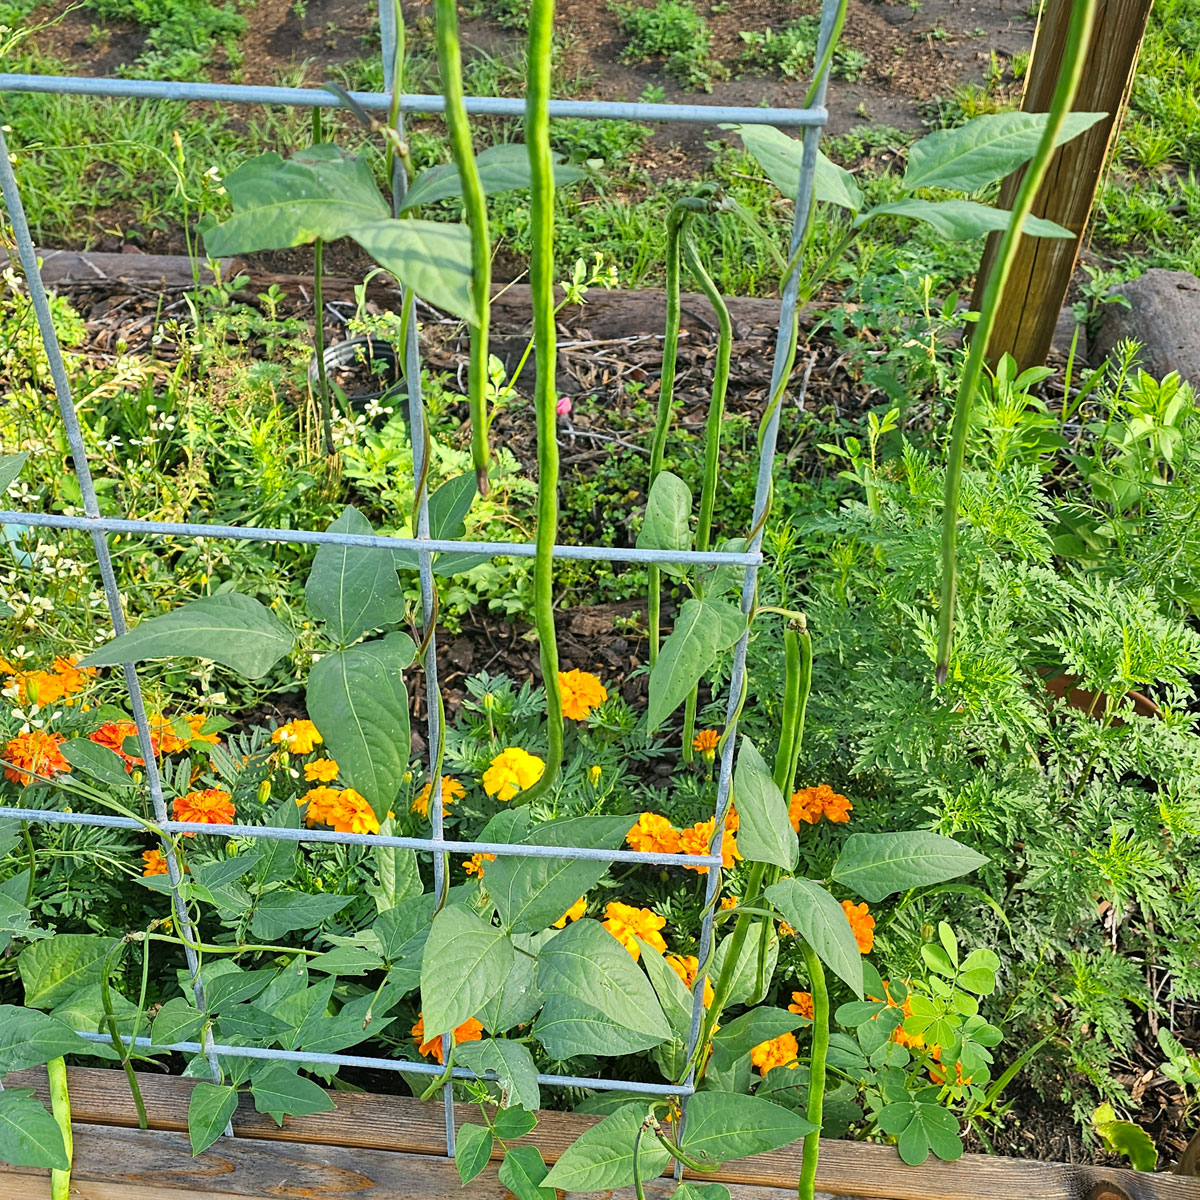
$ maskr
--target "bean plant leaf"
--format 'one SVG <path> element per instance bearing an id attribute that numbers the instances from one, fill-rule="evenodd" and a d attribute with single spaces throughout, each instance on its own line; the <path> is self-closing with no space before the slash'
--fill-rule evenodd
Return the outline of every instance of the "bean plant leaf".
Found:
<path id="1" fill-rule="evenodd" d="M 1048 120 L 1048 113 L 1007 112 L 979 116 L 956 128 L 936 131 L 917 141 L 910 149 L 902 184 L 906 191 L 937 186 L 972 194 L 1008 175 L 1030 159 L 1036 151 Z M 1108 115 L 1100 112 L 1069 112 L 1055 142 L 1056 147 L 1074 139 Z"/>
<path id="2" fill-rule="evenodd" d="M 679 476 L 664 470 L 655 479 L 648 496 L 644 521 L 636 541 L 637 547 L 686 552 L 692 548 L 691 515 L 692 511 L 692 495 L 686 483 Z M 685 572 L 681 564 L 663 563 L 659 566 L 665 573 L 682 577 Z"/>
<path id="3" fill-rule="evenodd" d="M 224 1132 L 237 1106 L 237 1087 L 202 1082 L 195 1085 L 191 1095 L 188 1110 L 188 1129 L 193 1155 L 199 1155 L 216 1141 Z"/>
<path id="4" fill-rule="evenodd" d="M 698 1160 L 715 1164 L 773 1150 L 791 1144 L 818 1128 L 796 1113 L 772 1102 L 752 1096 L 716 1091 L 704 1091 L 696 1094 L 689 1103 L 686 1122 L 681 1140 L 681 1148 Z"/>
<path id="5" fill-rule="evenodd" d="M 478 1176 L 488 1164 L 495 1144 L 494 1136 L 490 1129 L 470 1123 L 466 1123 L 459 1128 L 455 1154 L 455 1163 L 461 1182 L 464 1186 Z"/>
<path id="6" fill-rule="evenodd" d="M 429 535 L 431 539 L 446 540 L 462 539 L 466 533 L 465 518 L 477 495 L 477 483 L 473 473 L 465 472 L 442 483 L 429 497 Z M 467 571 L 489 560 L 489 555 L 458 552 L 440 552 L 433 557 L 433 569 L 438 575 L 449 576 Z M 397 550 L 392 553 L 397 568 L 417 571 L 420 565 L 418 553 L 412 550 Z"/>
<path id="7" fill-rule="evenodd" d="M 477 1042 L 465 1043 L 455 1049 L 455 1062 L 481 1075 L 488 1071 L 496 1073 L 497 1080 L 509 1103 L 519 1105 L 529 1111 L 538 1110 L 541 1100 L 536 1067 L 529 1048 L 522 1042 L 504 1039 L 485 1039 Z"/>
<path id="8" fill-rule="evenodd" d="M 509 1149 L 499 1169 L 498 1175 L 500 1183 L 509 1190 L 517 1200 L 556 1200 L 557 1192 L 543 1185 L 548 1171 L 539 1149 L 535 1146 L 520 1146 Z"/>
<path id="9" fill-rule="evenodd" d="M 335 1110 L 336 1106 L 328 1094 L 316 1082 L 300 1075 L 295 1065 L 278 1062 L 269 1062 L 256 1070 L 252 1078 L 251 1090 L 256 1110 L 271 1117 L 281 1127 L 284 1115 L 300 1116 Z"/>
<path id="10" fill-rule="evenodd" d="M 133 786 L 133 782 L 125 768 L 124 762 L 114 751 L 87 738 L 73 738 L 63 743 L 59 748 L 60 752 L 73 769 L 111 788 L 124 788 Z"/>
<path id="11" fill-rule="evenodd" d="M 681 1040 L 686 1039 L 690 1026 L 693 1008 L 693 996 L 681 978 L 658 950 L 639 939 L 641 950 L 641 960 L 649 977 L 676 1038 Z"/>
<path id="12" fill-rule="evenodd" d="M 739 817 L 738 844 L 740 852 L 747 861 L 770 863 L 788 870 L 794 869 L 798 855 L 798 839 L 790 823 L 787 803 L 761 755 L 749 738 L 743 736 L 735 769 L 734 794 Z"/>
<path id="13" fill-rule="evenodd" d="M 35 1008 L 52 1009 L 68 999 L 82 988 L 99 983 L 102 977 L 104 960 L 116 944 L 116 939 L 84 934 L 61 934 L 50 939 L 33 943 L 22 950 L 17 960 L 18 969 L 25 992 L 25 1005 Z"/>
<path id="14" fill-rule="evenodd" d="M 716 598 L 706 598 L 702 600 L 688 599 L 681 605 L 673 630 L 664 642 L 650 677 L 647 722 L 648 732 L 654 732 L 681 705 L 704 674 L 711 668 L 718 654 L 738 641 L 746 627 L 746 617 L 737 606 Z"/>
<path id="15" fill-rule="evenodd" d="M 896 1138 L 897 1149 L 904 1163 L 915 1166 L 924 1162 L 930 1150 L 943 1161 L 954 1161 L 962 1156 L 963 1148 L 955 1115 L 937 1103 L 911 1099 L 888 1104 L 880 1111 L 877 1118 L 880 1129 Z"/>
<path id="16" fill-rule="evenodd" d="M 863 993 L 863 976 L 862 959 L 853 930 L 842 907 L 825 888 L 807 878 L 792 878 L 780 881 L 766 890 L 766 896 L 827 967 L 840 977 L 861 1000 Z"/>
<path id="17" fill-rule="evenodd" d="M 926 831 L 912 831 L 875 834 L 855 833 L 846 839 L 831 876 L 871 903 L 877 902 L 896 892 L 943 882 L 975 871 L 990 861 L 987 857 L 951 838 Z"/>
<path id="18" fill-rule="evenodd" d="M 623 1106 L 581 1135 L 560 1157 L 542 1183 L 548 1189 L 556 1188 L 566 1192 L 590 1192 L 627 1188 L 634 1181 L 633 1150 L 635 1137 L 649 1110 L 648 1102 L 643 1099 Z M 658 1176 L 670 1161 L 670 1154 L 649 1135 L 642 1139 L 639 1157 L 639 1174 L 642 1182 Z"/>
<path id="19" fill-rule="evenodd" d="M 295 873 L 299 849 L 298 843 L 280 838 L 262 838 L 256 844 L 261 855 L 255 871 L 255 878 L 260 885 L 288 881 Z M 288 797 L 269 815 L 269 824 L 277 828 L 299 829 L 301 822 L 301 807 Z"/>
<path id="20" fill-rule="evenodd" d="M 156 1045 L 165 1045 L 198 1040 L 206 1020 L 205 1014 L 199 1011 L 182 997 L 175 997 L 163 1004 L 155 1015 L 151 1029 L 151 1042 Z"/>
<path id="21" fill-rule="evenodd" d="M 17 479 L 29 456 L 27 452 L 0 456 L 0 495 L 6 492 L 9 486 Z"/>
<path id="22" fill-rule="evenodd" d="M 294 930 L 312 928 L 344 908 L 353 897 L 346 895 L 323 893 L 308 893 L 288 888 L 266 892 L 255 904 L 250 928 L 254 936 L 265 941 L 272 941 Z"/>
<path id="23" fill-rule="evenodd" d="M 730 1192 L 725 1185 L 717 1183 L 698 1183 L 690 1181 L 685 1181 L 680 1183 L 670 1200 L 730 1200 Z"/>
<path id="24" fill-rule="evenodd" d="M 381 638 L 324 656 L 312 667 L 305 697 L 308 711 L 322 736 L 330 755 L 336 759 L 342 780 L 365 797 L 381 820 L 385 818 L 402 784 L 410 760 L 410 725 L 408 696 L 402 673 L 415 658 L 415 645 L 405 633 L 393 632 Z"/>
<path id="25" fill-rule="evenodd" d="M 522 144 L 505 144 L 490 146 L 475 157 L 480 184 L 487 195 L 530 187 L 530 174 L 528 148 Z M 462 195 L 462 183 L 457 167 L 451 162 L 422 170 L 407 192 L 400 212 L 407 212 L 421 206 Z M 561 186 L 586 177 L 586 171 L 559 162 L 561 155 L 555 154 L 555 185 Z"/>
<path id="26" fill-rule="evenodd" d="M 504 1141 L 518 1140 L 532 1131 L 539 1124 L 536 1115 L 519 1105 L 509 1105 L 498 1110 L 493 1117 L 493 1127 L 497 1137 Z"/>
<path id="27" fill-rule="evenodd" d="M 428 303 L 477 326 L 480 318 L 472 289 L 471 248 L 470 232 L 466 225 L 407 219 L 378 218 L 351 225 L 341 231 L 355 240 L 381 265 Z"/>
<path id="28" fill-rule="evenodd" d="M 235 592 L 212 595 L 183 605 L 173 611 L 141 621 L 132 631 L 114 639 L 82 661 L 79 666 L 102 666 L 169 658 L 198 658 L 212 660 L 251 680 L 260 678 L 292 650 L 295 641 L 290 631 L 257 600 Z"/>
<path id="29" fill-rule="evenodd" d="M 375 182 L 366 157 L 351 155 L 333 144 L 316 144 L 285 160 L 273 151 L 244 162 L 221 181 L 233 204 L 233 216 L 203 232 L 206 254 L 216 257 L 297 246 L 320 238 L 331 241 L 343 236 L 348 226 L 389 216 L 389 209 Z"/>
<path id="30" fill-rule="evenodd" d="M 426 1039 L 451 1031 L 475 1015 L 503 986 L 514 957 L 513 945 L 503 930 L 489 924 L 464 905 L 448 905 L 434 917 L 424 956 L 421 975 L 421 1004 Z"/>
<path id="31" fill-rule="evenodd" d="M 910 197 L 882 204 L 859 215 L 854 224 L 861 225 L 872 219 L 886 215 L 912 218 L 929 224 L 941 236 L 952 241 L 968 241 L 1008 227 L 1011 212 L 971 200 L 957 199 L 934 201 Z M 1074 237 L 1071 231 L 1052 221 L 1029 215 L 1022 224 L 1022 233 L 1028 236 L 1066 238 Z"/>
<path id="32" fill-rule="evenodd" d="M 729 1004 L 742 1004 L 750 1002 L 750 997 L 757 992 L 759 948 L 759 939 L 749 937 L 743 942 L 733 974 Z M 732 943 L 732 934 L 718 944 L 710 972 L 712 978 L 719 978 Z M 772 933 L 768 949 L 765 977 L 769 984 L 777 963 L 779 950 L 779 939 Z"/>
<path id="33" fill-rule="evenodd" d="M 401 621 L 405 611 L 405 598 L 397 576 L 390 550 L 322 543 L 318 549 L 305 587 L 305 600 L 310 613 L 325 622 L 327 633 L 340 645 L 354 642 L 364 633 Z M 367 519 L 353 505 L 347 505 L 339 517 L 328 528 L 327 532 L 370 536 L 375 532 Z"/>
<path id="34" fill-rule="evenodd" d="M 787 199 L 794 201 L 798 195 L 804 144 L 775 127 L 764 125 L 722 125 L 740 135 L 747 151 Z M 814 175 L 816 200 L 859 212 L 864 199 L 851 173 L 832 162 L 818 150 Z"/>
<path id="35" fill-rule="evenodd" d="M 91 1053 L 92 1044 L 81 1038 L 69 1025 L 50 1015 L 32 1009 L 0 1004 L 0 1075 L 44 1064 L 55 1058 L 70 1054 Z"/>
<path id="36" fill-rule="evenodd" d="M 65 1171 L 70 1167 L 61 1132 L 56 1121 L 29 1088 L 8 1088 L 0 1093 L 0 1160 L 15 1166 L 29 1166 Z"/>

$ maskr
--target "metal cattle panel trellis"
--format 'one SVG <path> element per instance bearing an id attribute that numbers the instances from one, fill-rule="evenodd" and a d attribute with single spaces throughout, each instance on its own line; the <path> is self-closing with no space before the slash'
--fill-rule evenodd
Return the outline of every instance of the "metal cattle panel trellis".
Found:
<path id="1" fill-rule="evenodd" d="M 3 133 L 0 128 L 0 184 L 45 349 L 80 491 L 84 517 L 0 510 L 0 523 L 89 531 L 116 637 L 126 632 L 124 613 L 107 535 L 111 533 L 339 545 L 417 552 L 427 647 L 423 665 L 428 696 L 438 689 L 432 554 L 441 551 L 461 551 L 499 556 L 533 556 L 534 545 L 430 539 L 417 326 L 410 321 L 405 353 L 414 477 L 419 482 L 417 536 L 410 538 L 109 518 L 102 516 L 36 252 Z M 441 788 L 431 788 L 431 837 L 416 838 L 242 825 L 220 826 L 220 834 L 302 842 L 406 848 L 432 853 L 435 893 L 442 892 L 447 852 L 586 859 L 666 866 L 709 866 L 698 957 L 703 964 L 711 953 L 722 862 L 721 839 L 730 802 L 737 715 L 746 667 L 748 628 L 735 647 L 727 710 L 728 732 L 721 755 L 712 843 L 706 856 L 445 840 Z M 819 136 L 826 119 L 827 52 L 839 13 L 839 0 L 823 0 L 816 58 L 821 75 L 814 80 L 811 107 L 793 109 L 582 101 L 550 101 L 551 117 L 670 122 L 769 124 L 803 129 L 802 160 L 789 255 L 794 261 L 804 237 L 812 207 Z M 185 947 L 194 999 L 201 1012 L 206 1008 L 193 924 L 179 889 L 182 873 L 169 834 L 218 832 L 213 826 L 170 820 L 136 667 L 131 663 L 122 667 L 154 815 L 151 823 L 110 815 L 8 807 L 0 808 L 0 820 L 152 831 L 161 837 L 173 906 Z M 0 92 L 337 107 L 339 102 L 328 90 L 101 78 L 0 74 Z M 750 540 L 744 552 L 695 552 L 556 545 L 555 558 L 744 567 L 741 609 L 749 615 L 754 599 L 781 407 L 775 402 L 762 433 Z M 206 1056 L 215 1082 L 222 1078 L 218 1056 L 365 1067 L 429 1076 L 443 1073 L 437 1064 L 368 1056 L 219 1045 L 208 1028 L 203 1043 L 180 1042 L 153 1048 Z M 694 1069 L 682 1083 L 669 1084 L 541 1074 L 539 1084 L 681 1097 L 684 1104 L 695 1089 Z M 798 262 L 785 281 L 769 396 L 776 397 L 784 382 L 800 275 Z M 379 7 L 385 79 L 392 79 L 398 33 L 392 3 L 381 0 Z M 521 99 L 483 97 L 466 99 L 469 114 L 519 116 L 525 109 Z M 441 96 L 403 95 L 398 120 L 410 113 L 443 113 Z M 437 704 L 428 704 L 428 752 L 431 769 L 439 758 L 441 739 Z M 704 976 L 695 980 L 688 1052 L 693 1052 L 701 1025 Z M 444 1085 L 447 1155 L 455 1151 L 453 1084 Z M 388 93 L 355 93 L 353 98 L 367 110 L 389 111 L 392 98 Z M 398 202 L 408 184 L 398 164 L 392 191 Z M 455 1067 L 452 1078 L 476 1079 L 475 1072 Z M 109 1043 L 109 1035 L 82 1033 L 89 1041 Z M 136 1038 L 136 1046 L 151 1046 L 150 1038 Z"/>

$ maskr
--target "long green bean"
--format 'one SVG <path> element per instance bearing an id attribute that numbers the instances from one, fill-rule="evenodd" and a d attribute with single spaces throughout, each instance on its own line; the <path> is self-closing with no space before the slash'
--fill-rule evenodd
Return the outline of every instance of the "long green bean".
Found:
<path id="1" fill-rule="evenodd" d="M 830 1035 L 830 1005 L 825 973 L 820 960 L 808 943 L 801 940 L 800 945 L 810 980 L 813 1010 L 807 1118 L 817 1128 L 805 1137 L 803 1144 L 801 1172 L 798 1184 L 798 1200 L 814 1200 L 826 1078 L 826 1064 Z"/>
<path id="2" fill-rule="evenodd" d="M 69 1200 L 70 1192 L 71 1166 L 73 1159 L 73 1139 L 69 1093 L 65 1061 L 61 1056 L 48 1061 L 47 1066 L 52 1114 L 61 1132 L 68 1164 L 66 1170 L 51 1170 L 51 1200 Z"/>
<path id="3" fill-rule="evenodd" d="M 319 237 L 314 240 L 314 273 L 313 277 L 315 321 L 314 326 L 314 353 L 317 367 L 320 413 L 325 453 L 331 458 L 335 451 L 332 432 L 331 398 L 326 363 L 323 318 L 323 258 L 324 240 Z M 320 144 L 323 139 L 321 108 L 314 107 L 312 117 L 312 137 L 314 145 Z"/>

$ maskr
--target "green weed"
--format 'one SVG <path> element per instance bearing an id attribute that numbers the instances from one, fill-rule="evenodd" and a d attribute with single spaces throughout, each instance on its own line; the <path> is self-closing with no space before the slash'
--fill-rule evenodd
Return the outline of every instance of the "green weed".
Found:
<path id="1" fill-rule="evenodd" d="M 628 61 L 664 58 L 666 70 L 684 86 L 694 90 L 710 91 L 714 80 L 726 77 L 725 68 L 711 57 L 711 32 L 705 19 L 690 0 L 658 0 L 651 8 L 637 4 L 616 5 L 622 29 L 628 39 L 624 55 Z"/>

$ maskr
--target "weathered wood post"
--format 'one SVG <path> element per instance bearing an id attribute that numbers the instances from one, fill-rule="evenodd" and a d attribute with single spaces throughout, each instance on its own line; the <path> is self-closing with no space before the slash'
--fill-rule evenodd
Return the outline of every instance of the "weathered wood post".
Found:
<path id="1" fill-rule="evenodd" d="M 1005 293 L 1006 301 L 991 335 L 986 358 L 994 364 L 1005 352 L 1012 354 L 1022 369 L 1045 362 L 1113 137 L 1126 106 L 1152 0 L 1099 0 L 1088 54 L 1074 109 L 1110 114 L 1085 133 L 1057 149 L 1034 205 L 1032 214 L 1055 221 L 1076 234 L 1073 239 L 1022 238 Z M 1029 66 L 1022 106 L 1024 112 L 1047 112 L 1063 55 L 1072 0 L 1045 0 Z M 991 234 L 985 247 L 973 300 L 975 308 L 998 249 L 1000 234 Z M 1003 180 L 998 205 L 1009 209 L 1019 187 L 1021 170 Z"/>

